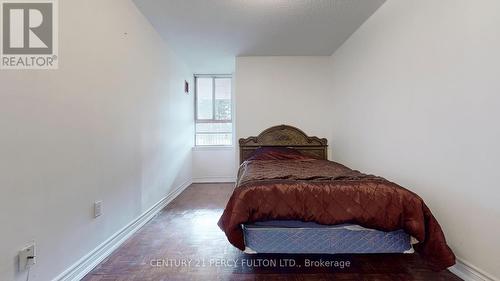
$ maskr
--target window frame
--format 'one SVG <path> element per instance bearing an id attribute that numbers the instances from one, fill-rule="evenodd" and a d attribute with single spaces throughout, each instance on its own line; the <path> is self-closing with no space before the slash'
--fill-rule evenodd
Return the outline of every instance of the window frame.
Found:
<path id="1" fill-rule="evenodd" d="M 194 146 L 199 148 L 208 147 L 234 147 L 234 126 L 233 122 L 234 118 L 233 95 L 233 78 L 231 74 L 194 74 L 194 119 L 195 123 L 194 142 Z M 215 119 L 215 99 L 216 79 L 231 79 L 231 100 L 230 104 L 231 110 L 231 120 L 219 120 Z M 212 78 L 212 119 L 198 119 L 198 94 L 197 79 L 200 78 Z M 201 145 L 196 144 L 196 138 L 197 134 L 204 134 L 208 135 L 213 134 L 231 134 L 231 144 Z M 199 123 L 227 123 L 231 124 L 231 132 L 211 132 L 197 133 L 196 126 Z"/>

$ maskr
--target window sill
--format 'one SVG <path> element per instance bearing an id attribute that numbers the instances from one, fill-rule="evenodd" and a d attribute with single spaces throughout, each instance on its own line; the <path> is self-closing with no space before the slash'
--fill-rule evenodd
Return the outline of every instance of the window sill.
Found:
<path id="1" fill-rule="evenodd" d="M 206 145 L 208 146 L 195 146 L 191 149 L 194 151 L 218 151 L 233 150 L 235 149 L 234 145 L 228 146 L 222 146 L 224 145 L 218 146 L 210 146 Z"/>

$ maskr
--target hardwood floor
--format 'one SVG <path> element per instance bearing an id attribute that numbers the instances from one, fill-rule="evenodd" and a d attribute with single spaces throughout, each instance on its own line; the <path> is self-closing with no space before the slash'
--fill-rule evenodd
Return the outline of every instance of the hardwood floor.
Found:
<path id="1" fill-rule="evenodd" d="M 233 184 L 194 184 L 187 189 L 152 220 L 129 239 L 108 258 L 100 264 L 82 280 L 89 281 L 115 281 L 209 280 L 370 280 L 462 280 L 448 271 L 432 272 L 417 255 L 400 254 L 392 255 L 248 255 L 241 252 L 228 243 L 222 231 L 217 227 L 216 223 L 232 191 Z M 292 259 L 298 265 L 304 265 L 304 258 L 319 261 L 320 259 L 339 262 L 349 262 L 351 266 L 337 267 L 279 267 Z M 266 267 L 267 263 L 276 262 L 276 266 Z"/>

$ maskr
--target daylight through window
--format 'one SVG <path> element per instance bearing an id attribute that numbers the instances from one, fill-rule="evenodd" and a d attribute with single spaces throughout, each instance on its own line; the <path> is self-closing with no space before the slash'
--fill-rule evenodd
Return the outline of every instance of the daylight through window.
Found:
<path id="1" fill-rule="evenodd" d="M 232 81 L 231 76 L 219 76 L 204 75 L 202 76 L 195 76 L 195 102 L 196 108 L 195 112 L 196 128 L 195 141 L 197 146 L 227 146 L 232 145 L 232 135 L 233 131 L 232 118 Z"/>

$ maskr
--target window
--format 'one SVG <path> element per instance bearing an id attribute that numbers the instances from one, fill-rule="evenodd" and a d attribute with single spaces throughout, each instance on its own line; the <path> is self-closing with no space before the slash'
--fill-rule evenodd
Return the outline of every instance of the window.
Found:
<path id="1" fill-rule="evenodd" d="M 195 144 L 198 146 L 225 146 L 232 145 L 232 134 L 233 130 L 232 119 L 232 84 L 231 76 L 209 75 L 195 76 Z"/>

